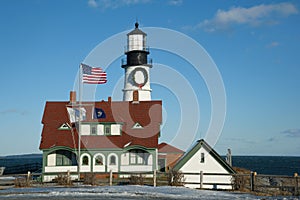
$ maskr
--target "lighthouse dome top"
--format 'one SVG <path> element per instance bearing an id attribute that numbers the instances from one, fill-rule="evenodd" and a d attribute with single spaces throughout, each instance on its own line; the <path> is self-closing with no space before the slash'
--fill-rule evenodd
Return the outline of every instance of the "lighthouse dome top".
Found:
<path id="1" fill-rule="evenodd" d="M 127 34 L 127 36 L 132 35 L 142 35 L 146 36 L 147 34 L 142 31 L 138 28 L 139 24 L 137 21 L 135 24 L 135 29 Z"/>

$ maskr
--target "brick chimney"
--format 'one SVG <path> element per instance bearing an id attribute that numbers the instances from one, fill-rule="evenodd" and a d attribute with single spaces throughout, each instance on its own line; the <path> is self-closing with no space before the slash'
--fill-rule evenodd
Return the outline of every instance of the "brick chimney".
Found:
<path id="1" fill-rule="evenodd" d="M 70 104 L 76 104 L 76 91 L 70 91 Z"/>

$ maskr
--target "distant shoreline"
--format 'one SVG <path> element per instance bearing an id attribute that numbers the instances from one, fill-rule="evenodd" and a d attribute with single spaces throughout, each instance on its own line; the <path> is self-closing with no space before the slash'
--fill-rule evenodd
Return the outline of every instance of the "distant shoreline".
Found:
<path id="1" fill-rule="evenodd" d="M 18 154 L 12 155 L 0 156 L 0 159 L 6 158 L 10 158 L 23 157 L 42 157 L 42 153 L 38 154 L 40 153 L 35 153 L 31 154 Z"/>

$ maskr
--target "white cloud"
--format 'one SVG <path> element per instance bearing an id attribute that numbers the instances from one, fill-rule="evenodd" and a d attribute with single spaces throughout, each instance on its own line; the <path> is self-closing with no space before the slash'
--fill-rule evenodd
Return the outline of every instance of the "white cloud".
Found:
<path id="1" fill-rule="evenodd" d="M 183 0 L 169 0 L 168 4 L 174 6 L 180 6 L 183 2 Z"/>
<path id="2" fill-rule="evenodd" d="M 255 6 L 248 8 L 238 7 L 234 7 L 226 11 L 222 10 L 218 10 L 214 17 L 211 19 L 205 20 L 198 24 L 196 28 L 201 28 L 208 32 L 212 32 L 220 30 L 225 30 L 230 28 L 234 25 L 243 25 L 258 26 L 268 24 L 274 24 L 278 23 L 279 19 L 283 17 L 287 17 L 298 13 L 296 6 L 291 3 L 280 3 L 276 4 L 271 4 L 267 5 L 263 4 Z"/>
<path id="3" fill-rule="evenodd" d="M 98 5 L 96 1 L 97 0 L 88 0 L 88 4 L 90 7 L 94 7 L 94 8 L 98 7 Z"/>
<path id="4" fill-rule="evenodd" d="M 269 48 L 273 48 L 276 47 L 280 45 L 279 42 L 274 41 L 272 42 L 265 47 Z"/>
<path id="5" fill-rule="evenodd" d="M 152 0 L 88 0 L 88 5 L 91 7 L 97 8 L 98 7 L 102 9 L 115 9 L 120 7 L 133 5 L 149 3 Z"/>
<path id="6" fill-rule="evenodd" d="M 281 133 L 287 136 L 292 137 L 300 137 L 300 129 L 288 129 L 281 132 Z"/>
<path id="7" fill-rule="evenodd" d="M 15 114 L 22 115 L 26 115 L 30 112 L 27 111 L 15 109 L 6 109 L 8 110 L 4 110 L 0 111 L 0 115 Z"/>
<path id="8" fill-rule="evenodd" d="M 248 138 L 226 138 L 226 140 L 228 140 L 232 142 L 236 142 L 241 144 L 242 143 L 251 144 L 255 144 L 256 142 L 257 141 L 246 139 Z"/>

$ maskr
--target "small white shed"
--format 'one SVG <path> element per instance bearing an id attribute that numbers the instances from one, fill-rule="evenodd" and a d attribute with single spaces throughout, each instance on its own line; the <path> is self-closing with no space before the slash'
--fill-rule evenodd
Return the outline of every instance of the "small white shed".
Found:
<path id="1" fill-rule="evenodd" d="M 175 165 L 173 169 L 179 171 L 180 171 L 184 174 L 185 182 L 184 186 L 190 188 L 217 189 L 228 190 L 232 189 L 232 175 L 236 173 L 231 166 L 214 150 L 210 147 L 211 146 L 202 139 L 197 141 L 197 142 L 193 148 L 187 152 L 185 154 Z"/>

